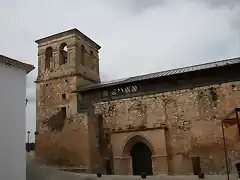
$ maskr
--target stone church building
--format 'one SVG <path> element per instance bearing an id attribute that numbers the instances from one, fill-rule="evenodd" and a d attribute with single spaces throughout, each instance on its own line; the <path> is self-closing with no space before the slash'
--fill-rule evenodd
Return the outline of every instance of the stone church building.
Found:
<path id="1" fill-rule="evenodd" d="M 149 174 L 189 174 L 201 171 L 207 174 L 217 174 L 224 173 L 226 169 L 221 123 L 225 116 L 240 105 L 240 58 L 229 59 L 139 76 L 108 82 L 101 82 L 99 74 L 99 54 L 100 46 L 77 29 L 73 29 L 36 40 L 38 46 L 38 73 L 36 83 L 36 98 L 37 118 L 36 155 L 44 163 L 83 172 L 94 172 L 101 171 L 108 174 L 132 174 L 136 175 L 145 172 Z M 235 163 L 239 160 L 240 154 L 239 131 L 236 123 L 224 128 L 228 158 L 229 172 L 235 171 Z"/>

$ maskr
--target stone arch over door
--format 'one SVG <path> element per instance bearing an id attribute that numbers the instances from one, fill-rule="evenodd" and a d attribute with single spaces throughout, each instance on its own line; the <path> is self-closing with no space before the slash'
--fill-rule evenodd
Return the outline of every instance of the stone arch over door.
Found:
<path id="1" fill-rule="evenodd" d="M 138 175 L 142 173 L 143 172 L 148 173 L 146 174 L 151 175 L 153 174 L 153 170 L 152 155 L 155 155 L 155 151 L 153 146 L 151 142 L 145 137 L 141 135 L 135 135 L 137 134 L 133 135 L 126 140 L 122 149 L 123 157 L 128 157 L 129 159 L 128 164 L 129 162 L 129 167 L 131 174 L 136 175 Z"/>
<path id="2" fill-rule="evenodd" d="M 122 153 L 123 157 L 125 156 L 129 156 L 130 154 L 131 149 L 135 144 L 139 142 L 143 143 L 149 147 L 153 155 L 157 154 L 155 153 L 156 151 L 150 140 L 146 137 L 144 135 L 140 134 L 136 133 L 138 134 L 134 134 L 127 138 L 124 143 L 122 149 Z"/>

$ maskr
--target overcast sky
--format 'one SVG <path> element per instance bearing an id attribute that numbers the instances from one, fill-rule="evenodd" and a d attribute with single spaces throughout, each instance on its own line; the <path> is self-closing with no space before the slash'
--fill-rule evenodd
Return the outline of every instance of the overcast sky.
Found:
<path id="1" fill-rule="evenodd" d="M 67 0 L 43 0 L 39 1 L 21 0 L 13 0 L 7 1 L 1 0 L 0 13 L 0 20 L 1 24 L 0 35 L 0 53 L 13 58 L 29 63 L 34 64 L 37 68 L 37 46 L 34 41 L 39 38 L 73 28 L 77 28 L 103 47 L 100 51 L 100 69 L 102 80 L 107 80 L 132 76 L 201 63 L 240 56 L 240 0 Z M 27 97 L 29 101 L 27 108 L 27 130 L 35 132 L 35 86 L 33 81 L 36 79 L 36 70 L 27 76 Z"/>

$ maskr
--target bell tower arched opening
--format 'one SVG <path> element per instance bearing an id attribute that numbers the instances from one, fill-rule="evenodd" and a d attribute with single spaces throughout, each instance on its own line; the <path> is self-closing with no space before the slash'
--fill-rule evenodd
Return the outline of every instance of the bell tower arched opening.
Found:
<path id="1" fill-rule="evenodd" d="M 53 56 L 53 48 L 51 47 L 47 47 L 45 51 L 45 67 L 43 68 L 48 69 L 50 68 L 50 66 Z"/>
<path id="2" fill-rule="evenodd" d="M 62 43 L 60 46 L 59 51 L 60 52 L 59 55 L 59 65 L 66 64 L 68 60 L 68 53 L 67 44 L 66 43 Z"/>

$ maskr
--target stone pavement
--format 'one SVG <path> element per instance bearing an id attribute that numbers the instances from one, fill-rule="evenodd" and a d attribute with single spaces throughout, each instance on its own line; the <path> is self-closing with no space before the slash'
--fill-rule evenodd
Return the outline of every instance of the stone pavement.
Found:
<path id="1" fill-rule="evenodd" d="M 142 179 L 138 176 L 131 176 L 117 175 L 113 175 L 107 176 L 109 175 L 104 175 L 100 178 L 93 174 L 84 174 L 68 172 L 61 171 L 50 168 L 44 167 L 32 166 L 28 166 L 27 169 L 27 180 L 123 180 L 123 179 L 127 180 Z M 174 176 L 161 175 L 157 176 L 151 176 L 147 177 L 147 179 L 156 180 L 196 180 L 199 178 L 196 176 L 191 176 L 193 175 L 185 176 Z M 214 175 L 216 176 L 206 176 L 205 179 L 214 180 L 227 180 L 227 176 L 218 175 Z M 238 180 L 237 176 L 235 175 L 231 175 L 229 180 Z"/>
<path id="2" fill-rule="evenodd" d="M 132 180 L 136 179 L 141 180 L 140 176 L 133 176 L 127 175 L 129 176 L 119 175 L 104 175 L 100 178 L 99 178 L 94 174 L 86 174 L 78 173 L 68 172 L 57 170 L 53 168 L 41 166 L 34 163 L 33 163 L 29 157 L 27 159 L 27 180 Z M 199 178 L 196 176 L 188 175 L 182 176 L 178 175 L 178 176 L 159 175 L 157 176 L 151 176 L 147 177 L 147 179 L 156 180 L 196 180 Z M 213 175 L 211 176 L 206 176 L 205 179 L 212 180 L 227 180 L 227 177 L 222 175 Z M 229 180 L 238 180 L 237 176 L 235 175 L 231 175 Z"/>

